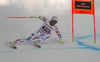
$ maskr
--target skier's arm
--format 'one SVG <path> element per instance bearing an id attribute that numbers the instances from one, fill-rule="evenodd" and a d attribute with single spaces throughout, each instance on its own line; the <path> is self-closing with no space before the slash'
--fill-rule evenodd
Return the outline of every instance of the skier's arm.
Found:
<path id="1" fill-rule="evenodd" d="M 56 27 L 55 31 L 59 38 L 61 43 L 64 44 L 62 37 L 57 27 Z"/>

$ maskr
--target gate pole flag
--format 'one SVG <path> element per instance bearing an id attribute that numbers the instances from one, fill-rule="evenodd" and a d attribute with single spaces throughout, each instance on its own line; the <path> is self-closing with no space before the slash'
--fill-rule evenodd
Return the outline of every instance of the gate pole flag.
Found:
<path id="1" fill-rule="evenodd" d="M 95 10 L 94 6 L 95 8 L 94 4 L 94 0 L 72 0 L 72 42 L 74 42 L 74 27 L 73 14 L 88 14 L 93 15 L 94 25 L 94 43 L 96 43 L 96 34 L 95 21 Z"/>

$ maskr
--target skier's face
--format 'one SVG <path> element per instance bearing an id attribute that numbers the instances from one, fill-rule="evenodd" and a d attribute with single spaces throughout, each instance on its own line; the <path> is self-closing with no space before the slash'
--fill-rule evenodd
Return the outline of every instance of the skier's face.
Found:
<path id="1" fill-rule="evenodd" d="M 51 25 L 54 25 L 58 22 L 54 20 L 52 22 L 51 20 Z"/>

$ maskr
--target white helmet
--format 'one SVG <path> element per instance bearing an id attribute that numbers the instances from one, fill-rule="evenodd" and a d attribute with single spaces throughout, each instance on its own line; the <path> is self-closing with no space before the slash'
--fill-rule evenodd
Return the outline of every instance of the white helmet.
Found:
<path id="1" fill-rule="evenodd" d="M 54 22 L 52 21 L 58 22 L 58 18 L 55 16 L 53 16 L 50 22 Z"/>

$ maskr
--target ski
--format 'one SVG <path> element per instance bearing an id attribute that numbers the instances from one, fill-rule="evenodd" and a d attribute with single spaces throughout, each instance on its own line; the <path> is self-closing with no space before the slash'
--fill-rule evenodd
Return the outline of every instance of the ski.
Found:
<path id="1" fill-rule="evenodd" d="M 17 47 L 13 45 L 12 46 L 10 41 L 9 44 L 15 49 L 17 49 Z"/>
<path id="2" fill-rule="evenodd" d="M 17 49 L 17 47 L 15 46 L 11 46 L 15 49 Z"/>
<path id="3" fill-rule="evenodd" d="M 37 44 L 35 44 L 36 47 L 41 48 L 41 46 Z"/>

